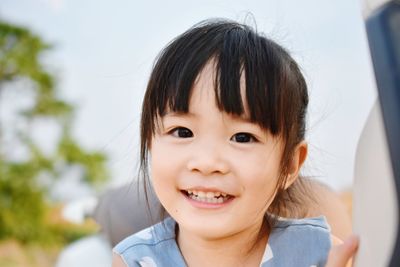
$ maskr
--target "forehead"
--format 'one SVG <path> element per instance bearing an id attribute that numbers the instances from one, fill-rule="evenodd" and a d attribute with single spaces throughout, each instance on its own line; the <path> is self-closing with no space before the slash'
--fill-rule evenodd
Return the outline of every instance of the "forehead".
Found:
<path id="1" fill-rule="evenodd" d="M 242 114 L 236 114 L 233 112 L 234 117 L 250 118 L 250 113 L 247 101 L 246 90 L 246 76 L 244 70 L 240 71 L 239 90 L 239 94 L 222 94 L 218 78 L 220 78 L 217 70 L 217 63 L 214 59 L 210 59 L 206 64 L 197 76 L 190 94 L 189 103 L 189 113 L 192 107 L 200 102 L 201 102 L 202 98 L 207 98 L 207 100 L 212 102 L 221 112 L 226 112 L 223 107 L 223 103 L 227 100 L 222 98 L 225 97 L 237 98 L 232 100 L 243 105 L 243 110 Z M 232 87 L 231 90 L 235 90 Z"/>

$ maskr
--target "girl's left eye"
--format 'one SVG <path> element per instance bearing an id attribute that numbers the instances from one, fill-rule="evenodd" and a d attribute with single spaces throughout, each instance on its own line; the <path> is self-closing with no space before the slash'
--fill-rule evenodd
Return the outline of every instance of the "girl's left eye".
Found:
<path id="1" fill-rule="evenodd" d="M 252 134 L 248 133 L 241 132 L 236 134 L 231 137 L 231 141 L 237 142 L 240 143 L 244 143 L 253 142 L 257 141 L 255 137 Z"/>

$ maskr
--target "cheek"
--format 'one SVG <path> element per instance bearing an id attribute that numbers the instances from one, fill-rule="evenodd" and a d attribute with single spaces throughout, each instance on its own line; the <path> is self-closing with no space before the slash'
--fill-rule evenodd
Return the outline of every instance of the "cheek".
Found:
<path id="1" fill-rule="evenodd" d="M 178 176 L 178 172 L 181 167 L 179 156 L 175 150 L 170 148 L 170 147 L 162 142 L 155 141 L 152 145 L 152 148 L 150 152 L 150 157 L 151 179 L 156 192 L 159 188 L 164 190 L 169 188 L 176 183 L 175 181 Z"/>
<path id="2" fill-rule="evenodd" d="M 242 179 L 243 186 L 245 190 L 251 191 L 254 197 L 260 197 L 265 201 L 271 197 L 275 190 L 277 185 L 279 174 L 280 159 L 279 155 L 277 155 L 270 153 L 255 153 L 246 158 L 241 158 L 241 161 L 236 162 L 237 166 L 242 166 L 236 170 L 240 172 L 240 176 Z"/>
<path id="3" fill-rule="evenodd" d="M 168 157 L 168 154 L 174 154 L 172 153 L 174 152 L 169 150 L 167 145 L 158 138 L 155 138 L 152 143 L 151 150 L 150 148 L 151 162 L 150 164 L 152 171 L 162 168 L 161 169 L 166 167 L 167 166 L 166 162 Z M 173 156 L 169 159 L 173 160 Z"/>

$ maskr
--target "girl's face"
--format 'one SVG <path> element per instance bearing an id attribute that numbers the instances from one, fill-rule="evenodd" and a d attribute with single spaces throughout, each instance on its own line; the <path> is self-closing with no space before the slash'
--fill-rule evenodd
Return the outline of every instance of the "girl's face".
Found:
<path id="1" fill-rule="evenodd" d="M 220 111 L 216 106 L 214 88 L 214 72 L 212 63 L 208 63 L 198 78 L 193 89 L 188 114 L 167 113 L 161 120 L 160 126 L 151 142 L 151 173 L 153 186 L 160 201 L 170 215 L 177 221 L 180 229 L 209 239 L 221 238 L 233 235 L 251 229 L 258 231 L 265 213 L 273 198 L 279 174 L 279 169 L 283 145 L 281 141 L 244 117 L 236 117 Z"/>

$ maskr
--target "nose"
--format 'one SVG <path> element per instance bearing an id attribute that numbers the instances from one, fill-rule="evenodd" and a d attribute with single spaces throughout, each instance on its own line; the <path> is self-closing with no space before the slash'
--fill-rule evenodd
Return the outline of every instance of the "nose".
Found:
<path id="1" fill-rule="evenodd" d="M 202 143 L 204 144 L 199 144 L 194 148 L 191 156 L 187 163 L 187 167 L 189 171 L 194 172 L 198 172 L 205 176 L 209 175 L 218 174 L 225 174 L 229 172 L 229 166 L 223 146 L 221 146 L 210 144 L 206 144 Z"/>

